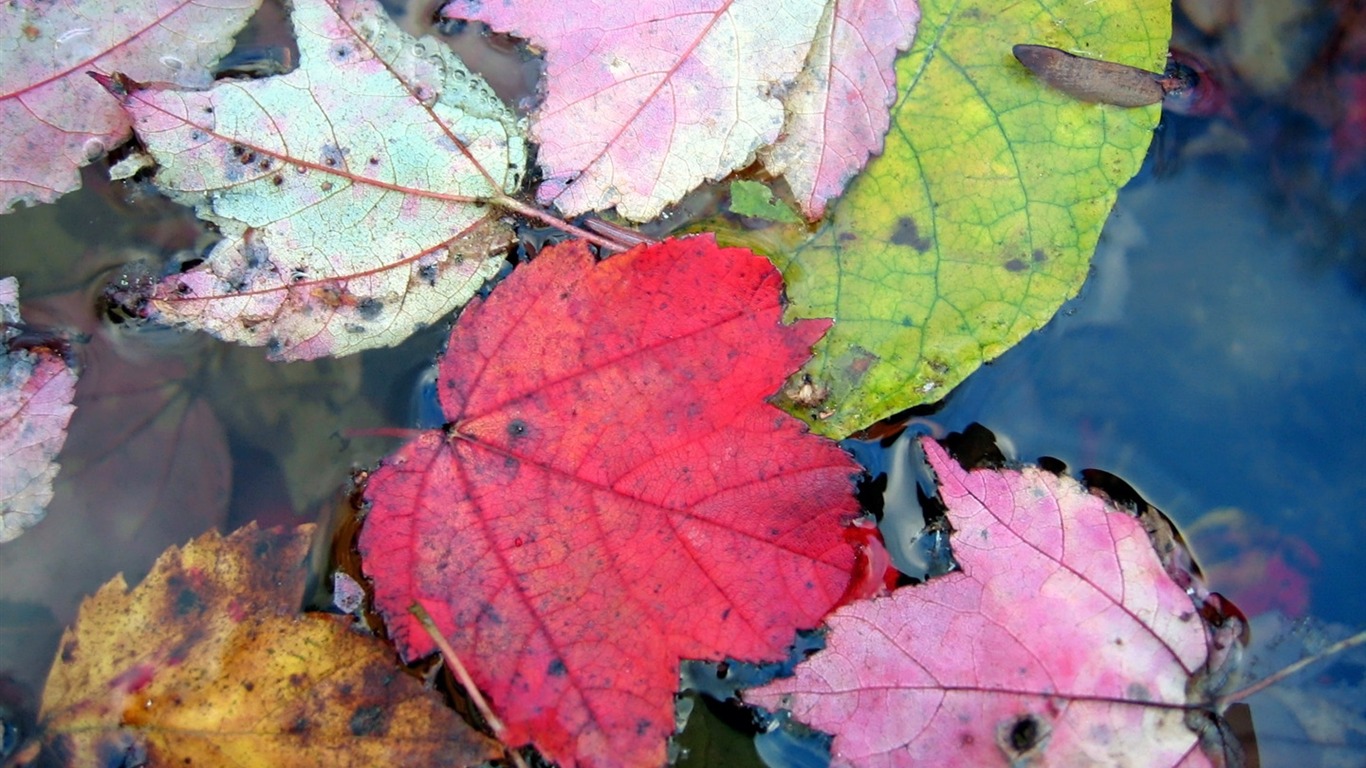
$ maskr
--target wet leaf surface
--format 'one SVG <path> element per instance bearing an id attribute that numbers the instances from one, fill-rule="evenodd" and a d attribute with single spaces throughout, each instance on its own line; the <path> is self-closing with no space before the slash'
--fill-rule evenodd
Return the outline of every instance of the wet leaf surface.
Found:
<path id="1" fill-rule="evenodd" d="M 163 554 L 145 580 L 133 590 L 117 577 L 84 603 L 77 623 L 66 632 L 44 693 L 40 722 L 44 749 L 62 765 L 103 765 L 110 754 L 153 765 L 336 766 L 410 765 L 470 766 L 498 755 L 497 745 L 468 727 L 417 679 L 395 669 L 390 649 L 376 638 L 353 631 L 345 617 L 299 613 L 312 525 L 286 532 L 258 530 L 253 524 L 225 538 L 213 532 Z"/>
<path id="2" fill-rule="evenodd" d="M 441 10 L 446 18 L 473 19 L 527 40 L 546 53 L 546 95 L 531 124 L 544 177 L 537 196 L 569 215 L 609 208 L 636 222 L 652 219 L 705 180 L 718 180 L 753 161 L 757 151 L 771 173 L 785 175 L 806 212 L 814 217 L 882 144 L 887 108 L 895 91 L 891 60 L 914 34 L 917 7 L 910 0 L 858 3 L 835 0 L 714 0 L 666 10 L 649 4 L 582 2 L 483 3 L 476 0 L 453 0 Z"/>
<path id="3" fill-rule="evenodd" d="M 56 336 L 35 331 L 26 340 L 19 309 L 18 280 L 3 277 L 0 281 L 0 543 L 11 541 L 42 519 L 53 494 L 53 482 L 59 468 L 56 458 L 63 445 L 74 407 L 72 403 L 77 375 L 65 358 L 66 341 Z"/>
<path id="4" fill-rule="evenodd" d="M 786 281 L 793 316 L 833 317 L 837 322 L 802 372 L 825 397 L 817 403 L 791 401 L 787 406 L 827 435 L 844 436 L 907 407 L 938 400 L 979 365 L 996 357 L 1044 323 L 1082 287 L 1098 236 L 1119 189 L 1140 167 L 1159 113 L 1158 107 L 1135 110 L 1080 103 L 1033 80 L 1009 53 L 1014 43 L 1027 40 L 1070 50 L 1083 47 L 1099 58 L 1161 71 L 1168 39 L 1169 5 L 1146 0 L 1140 3 L 1102 2 L 1044 11 L 1020 4 L 1001 9 L 981 3 L 923 2 L 919 33 L 910 53 L 897 61 L 898 99 L 883 154 L 872 161 L 830 213 L 830 225 L 804 246 L 772 251 Z"/>
<path id="5" fill-rule="evenodd" d="M 663 761 L 681 658 L 782 660 L 797 628 L 812 627 L 847 589 L 854 558 L 842 525 L 857 509 L 849 479 L 857 466 L 838 448 L 763 401 L 806 356 L 827 323 L 780 324 L 780 279 L 767 261 L 741 249 L 718 249 L 708 236 L 642 247 L 596 264 L 581 241 L 554 246 L 514 272 L 487 300 L 463 312 L 442 359 L 437 385 L 448 425 L 426 433 L 394 454 L 371 476 L 366 494 L 372 505 L 359 542 L 366 574 L 375 582 L 375 601 L 405 659 L 432 653 L 433 643 L 407 611 L 415 600 L 431 614 L 507 726 L 511 746 L 531 742 L 559 764 L 652 765 Z"/>
<path id="6" fill-rule="evenodd" d="M 151 293 L 151 312 L 161 320 L 207 330 L 227 340 L 266 347 L 272 359 L 307 359 L 396 344 L 465 302 L 499 267 L 511 232 L 488 202 L 519 185 L 527 152 L 518 121 L 478 76 L 471 74 L 445 46 L 432 39 L 415 40 L 398 30 L 377 5 L 367 0 L 299 0 L 291 13 L 301 58 L 297 71 L 260 80 L 225 80 L 206 91 L 180 91 L 120 80 L 104 81 L 132 116 L 135 131 L 159 165 L 154 182 L 171 197 L 193 207 L 224 235 L 203 263 L 167 279 Z"/>
<path id="7" fill-rule="evenodd" d="M 1169 575 L 1138 519 L 1068 479 L 1037 468 L 965 471 L 936 442 L 921 439 L 955 531 L 952 543 L 961 571 L 897 590 L 892 596 L 849 604 L 831 614 L 828 647 L 797 667 L 796 675 L 747 692 L 744 698 L 767 708 L 789 707 L 798 720 L 835 735 L 833 753 L 839 765 L 876 766 L 938 761 L 948 754 L 970 765 L 1009 765 L 1030 762 L 1051 765 L 1222 765 L 1223 743 L 1210 714 L 1187 715 L 1186 705 L 1204 703 L 1227 655 L 1210 651 L 1228 638 L 1205 623 L 1190 596 Z M 1212 755 L 1202 750 L 1202 737 L 1211 740 Z"/>
<path id="8" fill-rule="evenodd" d="M 0 16 L 0 121 L 6 128 L 0 136 L 0 214 L 19 204 L 51 202 L 80 185 L 78 169 L 130 137 L 129 121 L 116 102 L 86 75 L 90 71 L 105 73 L 121 72 L 140 81 L 173 82 L 187 88 L 207 85 L 212 64 L 232 48 L 233 35 L 255 11 L 260 0 L 226 0 L 209 4 L 168 0 L 138 0 L 120 5 L 115 14 L 100 0 L 15 1 Z"/>

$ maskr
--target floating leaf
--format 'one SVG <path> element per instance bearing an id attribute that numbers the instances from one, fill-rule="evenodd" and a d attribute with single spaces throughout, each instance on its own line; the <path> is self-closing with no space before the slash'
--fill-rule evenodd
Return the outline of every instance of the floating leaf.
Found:
<path id="1" fill-rule="evenodd" d="M 56 458 L 66 439 L 68 423 L 74 410 L 72 403 L 77 376 L 56 346 L 39 344 L 29 347 L 17 343 L 21 335 L 17 279 L 11 277 L 0 279 L 0 371 L 0 543 L 11 541 L 42 519 L 53 494 L 53 482 L 59 468 Z"/>
<path id="2" fill-rule="evenodd" d="M 147 765 L 318 766 L 418 765 L 467 767 L 500 754 L 496 744 L 472 730 L 420 681 L 396 669 L 389 649 L 377 639 L 351 630 L 345 617 L 299 613 L 312 525 L 291 532 L 263 531 L 250 525 L 225 538 L 213 532 L 163 554 L 147 578 L 133 591 L 118 576 L 85 602 L 76 625 L 67 631 L 44 692 L 40 721 L 47 751 L 64 765 L 102 765 L 110 755 L 138 756 Z"/>
<path id="3" fill-rule="evenodd" d="M 787 406 L 825 434 L 843 436 L 902 409 L 939 399 L 978 366 L 994 358 L 1044 323 L 1080 288 L 1103 223 L 1119 189 L 1140 167 L 1160 109 L 1129 109 L 1080 103 L 1035 81 L 1011 56 L 1012 43 L 1026 39 L 1066 49 L 1083 47 L 1105 59 L 1160 71 L 1167 51 L 1170 5 L 1152 0 L 1130 3 L 1105 0 L 1042 11 L 1036 6 L 935 2 L 923 3 L 921 25 L 913 49 L 896 64 L 902 92 L 882 156 L 874 159 L 831 213 L 831 224 L 802 248 L 774 255 L 785 276 L 793 317 L 835 317 L 836 323 L 802 373 L 824 397 L 819 403 L 790 401 Z"/>
<path id="4" fill-rule="evenodd" d="M 545 180 L 537 194 L 569 215 L 613 207 L 624 217 L 642 222 L 653 218 L 704 180 L 718 180 L 754 161 L 757 151 L 773 174 L 785 174 L 808 214 L 814 216 L 881 145 L 894 86 L 891 64 L 897 50 L 909 45 L 916 21 L 915 2 L 900 0 L 852 4 L 835 0 L 707 0 L 675 9 L 640 3 L 599 4 L 558 0 L 512 3 L 452 0 L 441 11 L 448 18 L 474 19 L 526 39 L 546 52 L 546 95 L 532 122 Z"/>
<path id="5" fill-rule="evenodd" d="M 184 87 L 202 87 L 209 82 L 212 63 L 233 48 L 233 36 L 253 14 L 260 0 L 219 0 L 210 4 L 172 0 L 131 0 L 114 9 L 101 0 L 13 0 L 0 15 L 0 123 L 6 127 L 0 138 L 0 214 L 21 203 L 51 202 L 80 186 L 78 169 L 129 138 L 130 122 L 114 100 L 86 75 L 87 71 L 120 72 L 139 80 L 173 82 Z"/>
<path id="6" fill-rule="evenodd" d="M 224 234 L 204 263 L 165 280 L 151 296 L 151 311 L 161 320 L 202 328 L 228 340 L 266 347 L 274 359 L 306 359 L 396 344 L 465 302 L 499 267 L 511 232 L 490 202 L 519 185 L 527 156 L 521 126 L 505 105 L 440 42 L 429 38 L 414 40 L 398 30 L 372 0 L 298 0 L 291 16 L 300 50 L 300 66 L 295 72 L 262 80 L 221 82 L 209 91 L 187 92 L 106 80 L 133 118 L 136 132 L 160 166 L 154 181 L 170 196 L 192 206 Z"/>
<path id="7" fill-rule="evenodd" d="M 718 249 L 708 236 L 637 248 L 596 265 L 581 241 L 555 246 L 515 271 L 484 303 L 473 302 L 460 317 L 441 362 L 437 388 L 448 425 L 424 434 L 389 458 L 371 477 L 365 496 L 373 503 L 359 540 L 365 572 L 374 582 L 376 603 L 405 659 L 431 653 L 434 644 L 407 611 L 415 600 L 430 613 L 506 724 L 511 746 L 531 742 L 561 765 L 657 765 L 664 761 L 681 658 L 779 660 L 798 628 L 813 626 L 846 591 L 854 561 L 841 524 L 856 512 L 849 479 L 858 468 L 846 454 L 762 400 L 803 360 L 828 323 L 781 324 L 781 281 L 769 262 L 741 249 Z"/>
<path id="8" fill-rule="evenodd" d="M 1139 520 L 1068 478 L 1039 469 L 965 471 L 937 444 L 922 438 L 953 528 L 953 550 L 961 570 L 880 598 L 849 604 L 830 615 L 828 647 L 798 666 L 796 675 L 746 692 L 746 700 L 769 708 L 788 707 L 800 721 L 836 735 L 832 749 L 838 765 L 873 766 L 952 762 L 967 765 L 1211 765 L 1223 760 L 1216 713 L 1201 710 L 1225 656 L 1210 649 L 1226 638 L 1208 625 L 1186 591 L 1170 577 Z M 1207 738 L 1214 757 L 1202 751 Z"/>

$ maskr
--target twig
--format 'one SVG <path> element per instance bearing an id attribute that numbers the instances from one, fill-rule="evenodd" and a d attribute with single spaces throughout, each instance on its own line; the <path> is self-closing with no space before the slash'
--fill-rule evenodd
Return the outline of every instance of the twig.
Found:
<path id="1" fill-rule="evenodd" d="M 508 757 L 517 768 L 528 768 L 520 754 L 507 743 L 505 725 L 493 712 L 456 653 L 435 625 L 429 613 L 419 603 L 415 602 L 409 606 L 409 612 L 415 616 L 441 651 L 446 663 L 466 691 L 472 702 L 503 746 Z"/>
<path id="2" fill-rule="evenodd" d="M 1366 642 L 1366 630 L 1329 646 L 1316 654 L 1300 660 L 1240 690 L 1219 698 L 1218 702 L 1221 707 L 1231 702 L 1243 700 L 1317 662 Z"/>

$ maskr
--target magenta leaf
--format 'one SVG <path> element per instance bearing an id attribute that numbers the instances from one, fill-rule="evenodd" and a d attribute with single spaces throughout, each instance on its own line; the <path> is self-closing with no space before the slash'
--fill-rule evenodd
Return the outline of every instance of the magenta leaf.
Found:
<path id="1" fill-rule="evenodd" d="M 926 764 L 997 765 L 1209 765 L 1221 762 L 1202 748 L 1202 735 L 1217 743 L 1212 727 L 1199 734 L 1189 723 L 1213 726 L 1212 713 L 1186 710 L 1198 704 L 1214 635 L 1190 597 L 1168 576 L 1139 520 L 1074 482 L 1041 469 L 964 471 L 934 441 L 922 440 L 954 529 L 953 548 L 962 570 L 917 586 L 903 587 L 888 597 L 851 603 L 830 615 L 828 647 L 797 667 L 796 675 L 747 692 L 746 700 L 769 708 L 788 707 L 799 721 L 834 734 L 835 763 L 859 766 Z"/>
<path id="2" fill-rule="evenodd" d="M 0 360 L 0 543 L 15 539 L 27 528 L 41 520 L 53 494 L 53 481 L 60 467 L 55 460 L 66 438 L 66 429 L 72 414 L 76 374 L 67 364 L 58 348 L 47 346 L 26 347 L 15 343 L 20 338 L 17 279 L 11 277 L 0 279 L 0 341 L 4 347 Z"/>
<path id="3" fill-rule="evenodd" d="M 0 126 L 0 214 L 19 204 L 51 202 L 80 186 L 78 169 L 130 137 L 130 122 L 116 102 L 86 74 L 121 72 L 137 80 L 171 82 L 183 87 L 207 87 L 214 62 L 233 47 L 233 37 L 252 15 L 261 0 L 218 0 L 212 4 L 182 0 L 134 0 L 114 6 L 100 0 L 13 0 L 0 15 Z"/>

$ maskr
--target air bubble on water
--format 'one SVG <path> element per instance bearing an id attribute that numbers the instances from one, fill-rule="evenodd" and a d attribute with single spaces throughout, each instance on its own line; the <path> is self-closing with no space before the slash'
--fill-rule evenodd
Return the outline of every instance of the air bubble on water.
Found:
<path id="1" fill-rule="evenodd" d="M 88 161 L 93 161 L 103 156 L 107 152 L 107 147 L 101 139 L 95 138 L 90 138 L 84 143 L 83 148 L 85 156 Z"/>

